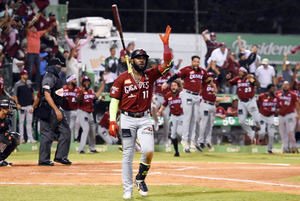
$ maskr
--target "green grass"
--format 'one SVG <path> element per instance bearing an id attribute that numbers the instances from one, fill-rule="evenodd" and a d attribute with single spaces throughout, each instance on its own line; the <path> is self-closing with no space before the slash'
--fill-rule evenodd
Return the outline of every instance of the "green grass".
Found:
<path id="1" fill-rule="evenodd" d="M 149 197 L 141 197 L 134 188 L 134 191 L 132 200 L 157 201 L 194 201 L 198 200 L 205 201 L 256 201 L 260 200 L 267 201 L 283 201 L 287 200 L 292 201 L 296 201 L 300 200 L 300 195 L 295 195 L 280 193 L 252 192 L 240 191 L 192 186 L 165 186 L 149 185 Z M 13 186 L 5 186 L 1 185 L 0 190 L 1 200 L 16 201 L 70 201 L 81 201 L 85 200 L 88 201 L 92 200 L 94 201 L 103 200 L 107 201 L 122 200 L 123 191 L 121 186 L 46 186 L 21 186 L 17 185 Z"/>
<path id="2" fill-rule="evenodd" d="M 293 176 L 295 177 L 290 177 L 282 179 L 282 180 L 287 181 L 300 183 L 300 176 Z"/>
<path id="3" fill-rule="evenodd" d="M 173 161 L 196 162 L 234 162 L 257 163 L 277 163 L 296 164 L 300 164 L 300 159 L 299 154 L 265 154 L 231 153 L 192 153 L 188 154 L 182 153 L 181 157 L 177 158 L 173 157 L 173 153 L 157 152 L 154 155 L 153 161 Z M 88 153 L 86 154 L 70 153 L 69 158 L 72 161 L 122 161 L 122 152 L 102 152 L 97 154 Z M 14 152 L 8 159 L 8 161 L 38 161 L 38 152 Z M 136 153 L 134 159 L 136 161 L 138 161 L 141 155 L 140 153 Z M 54 157 L 54 153 L 52 153 L 52 158 Z"/>

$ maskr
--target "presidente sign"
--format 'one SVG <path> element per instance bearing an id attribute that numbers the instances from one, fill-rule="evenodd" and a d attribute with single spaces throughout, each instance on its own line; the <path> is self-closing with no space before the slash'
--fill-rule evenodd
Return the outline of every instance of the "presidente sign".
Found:
<path id="1" fill-rule="evenodd" d="M 300 35 L 284 35 L 266 34 L 231 34 L 221 33 L 217 35 L 217 42 L 225 42 L 230 49 L 231 47 L 231 51 L 237 54 L 239 53 L 238 43 L 237 36 L 241 35 L 242 41 L 242 46 L 245 48 L 250 50 L 253 44 L 257 44 L 259 47 L 258 54 L 263 58 L 267 58 L 271 61 L 276 62 L 282 62 L 283 60 L 284 53 L 291 50 L 300 44 Z M 300 52 L 295 53 L 297 54 L 289 55 L 288 60 L 296 62 L 296 61 L 300 61 Z"/>

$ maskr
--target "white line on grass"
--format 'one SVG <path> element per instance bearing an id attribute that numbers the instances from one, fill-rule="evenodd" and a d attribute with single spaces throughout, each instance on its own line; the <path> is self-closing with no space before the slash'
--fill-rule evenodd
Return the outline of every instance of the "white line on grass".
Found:
<path id="1" fill-rule="evenodd" d="M 167 174 L 166 175 L 177 177 L 183 177 L 187 178 L 202 179 L 212 180 L 223 181 L 231 181 L 236 182 L 251 183 L 267 185 L 276 186 L 289 187 L 296 188 L 300 188 L 300 185 L 294 185 L 286 184 L 274 183 L 261 181 L 251 180 L 236 179 L 228 178 L 223 178 L 209 177 L 201 176 L 185 175 Z"/>

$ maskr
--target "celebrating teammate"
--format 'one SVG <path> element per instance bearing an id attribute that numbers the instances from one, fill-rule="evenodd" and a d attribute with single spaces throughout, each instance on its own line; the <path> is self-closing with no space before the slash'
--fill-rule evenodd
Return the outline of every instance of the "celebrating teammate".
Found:
<path id="1" fill-rule="evenodd" d="M 123 199 L 130 199 L 132 195 L 132 186 L 133 182 L 132 175 L 132 163 L 136 138 L 140 141 L 141 147 L 142 155 L 138 173 L 135 179 L 135 185 L 137 186 L 139 193 L 143 196 L 147 196 L 148 190 L 146 183 L 144 181 L 150 168 L 154 150 L 154 138 L 151 118 L 149 112 L 152 96 L 154 82 L 163 75 L 170 69 L 170 63 L 172 59 L 172 55 L 169 46 L 169 37 L 171 29 L 168 25 L 164 36 L 160 35 L 164 48 L 164 63 L 160 66 L 152 68 L 146 70 L 147 63 L 149 57 L 143 49 L 138 49 L 133 52 L 131 56 L 131 64 L 128 68 L 132 67 L 132 72 L 126 71 L 120 75 L 115 81 L 111 89 L 110 95 L 112 99 L 110 105 L 110 119 L 109 134 L 116 137 L 119 129 L 116 120 L 116 115 L 119 108 L 121 111 L 121 115 L 120 119 L 122 143 L 123 147 L 122 177 L 124 188 Z"/>
<path id="2" fill-rule="evenodd" d="M 214 78 L 214 73 L 210 72 L 209 72 L 205 81 L 203 84 L 201 92 L 202 97 L 202 101 L 200 105 L 200 130 L 199 137 L 197 141 L 197 145 L 196 147 L 200 152 L 206 145 L 209 149 L 211 146 L 211 140 L 212 130 L 215 118 L 216 108 L 215 103 L 216 99 L 216 95 L 218 91 L 216 81 Z"/>
<path id="3" fill-rule="evenodd" d="M 272 150 L 274 139 L 275 130 L 274 119 L 274 113 L 275 115 L 278 99 L 275 95 L 275 87 L 273 84 L 269 84 L 267 87 L 268 92 L 260 94 L 257 101 L 259 107 L 260 119 L 260 124 L 261 128 L 258 132 L 259 138 L 259 140 L 263 139 L 266 133 L 266 129 L 267 127 L 268 135 L 268 148 L 267 152 L 269 153 L 273 153 Z"/>
<path id="4" fill-rule="evenodd" d="M 260 126 L 259 125 L 259 115 L 257 106 L 256 102 L 254 98 L 254 88 L 256 84 L 256 81 L 253 75 L 246 72 L 248 72 L 246 68 L 242 67 L 240 67 L 239 71 L 239 75 L 230 80 L 229 81 L 230 78 L 227 74 L 226 78 L 228 79 L 227 85 L 229 86 L 233 85 L 237 85 L 237 94 L 239 98 L 238 107 L 238 111 L 239 123 L 243 129 L 243 130 L 247 132 L 247 134 L 251 140 L 251 143 L 255 143 L 255 131 L 251 129 L 251 127 L 245 123 L 249 112 L 251 114 L 254 120 L 255 128 L 255 130 L 259 130 Z"/>
<path id="5" fill-rule="evenodd" d="M 295 91 L 290 90 L 289 82 L 285 81 L 282 86 L 282 90 L 278 91 L 276 94 L 279 100 L 278 102 L 279 112 L 279 129 L 281 136 L 283 153 L 291 153 L 289 152 L 296 153 L 297 151 L 297 146 L 295 138 L 296 118 L 296 116 L 299 120 L 300 114 L 300 109 L 298 100 L 297 95 L 293 92 Z M 295 108 L 297 109 L 297 113 L 296 114 Z"/>
<path id="6" fill-rule="evenodd" d="M 182 102 L 180 97 L 179 94 L 181 90 L 181 85 L 180 81 L 176 80 L 174 80 L 171 84 L 170 88 L 170 92 L 167 93 L 164 98 L 165 101 L 161 107 L 158 112 L 158 116 L 161 116 L 165 108 L 166 108 L 168 104 L 170 108 L 171 118 L 170 116 L 171 124 L 171 138 L 174 148 L 175 152 L 174 156 L 179 157 L 180 155 L 178 149 L 178 143 L 177 134 L 179 134 L 178 130 L 179 124 L 182 124 L 182 116 L 183 112 L 181 104 Z"/>
<path id="7" fill-rule="evenodd" d="M 182 136 L 182 143 L 184 151 L 188 153 L 192 151 L 196 151 L 196 145 L 197 145 L 195 137 L 195 132 L 196 120 L 200 117 L 198 117 L 200 102 L 200 97 L 199 93 L 203 81 L 206 77 L 206 71 L 200 67 L 200 56 L 194 56 L 190 59 L 192 59 L 192 66 L 187 66 L 183 68 L 176 74 L 169 79 L 168 82 L 163 84 L 162 89 L 166 89 L 168 85 L 167 83 L 170 83 L 177 78 L 182 77 L 184 81 L 183 90 L 180 95 L 182 102 L 184 119 L 183 123 Z"/>
<path id="8" fill-rule="evenodd" d="M 103 83 L 95 94 L 93 89 L 90 89 L 91 81 L 89 77 L 88 76 L 84 76 L 81 81 L 82 85 L 78 93 L 78 101 L 79 105 L 78 116 L 80 123 L 81 126 L 83 130 L 81 137 L 80 144 L 78 152 L 83 154 L 84 152 L 85 154 L 84 149 L 87 141 L 87 137 L 89 137 L 89 146 L 90 152 L 94 153 L 98 153 L 95 147 L 95 128 L 94 121 L 92 113 L 94 110 L 94 103 L 99 97 L 102 92 L 104 88 L 104 87 Z"/>

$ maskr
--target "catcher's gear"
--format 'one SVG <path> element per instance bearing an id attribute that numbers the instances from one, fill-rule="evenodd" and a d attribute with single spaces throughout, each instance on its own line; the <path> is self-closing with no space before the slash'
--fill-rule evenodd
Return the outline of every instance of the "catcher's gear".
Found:
<path id="1" fill-rule="evenodd" d="M 109 128 L 109 134 L 114 137 L 116 138 L 117 134 L 119 133 L 119 129 L 117 123 L 114 121 L 110 121 Z"/>

